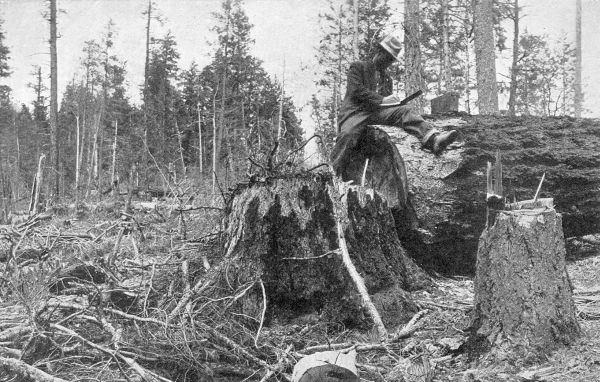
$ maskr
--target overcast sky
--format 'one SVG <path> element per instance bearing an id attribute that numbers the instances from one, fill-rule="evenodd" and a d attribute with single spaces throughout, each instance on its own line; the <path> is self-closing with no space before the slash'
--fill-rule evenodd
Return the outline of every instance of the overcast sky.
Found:
<path id="1" fill-rule="evenodd" d="M 304 106 L 314 91 L 314 48 L 319 42 L 318 13 L 326 9 L 326 0 L 245 0 L 245 8 L 253 27 L 252 35 L 256 41 L 253 53 L 262 60 L 267 71 L 275 76 L 281 76 L 284 59 L 286 64 L 286 91 L 294 97 L 297 106 Z M 110 18 L 116 25 L 117 34 L 115 45 L 117 55 L 126 61 L 131 99 L 139 101 L 139 85 L 143 83 L 145 20 L 142 12 L 147 5 L 147 0 L 58 0 L 58 7 L 65 12 L 59 14 L 58 62 L 59 66 L 59 97 L 79 66 L 84 40 L 99 39 Z M 6 83 L 11 87 L 15 102 L 31 103 L 33 92 L 25 86 L 31 79 L 32 65 L 41 64 L 44 71 L 49 72 L 48 26 L 42 16 L 45 0 L 0 0 L 0 16 L 4 21 L 6 43 L 11 51 L 9 64 L 13 74 Z M 208 30 L 213 23 L 210 13 L 220 9 L 221 0 L 155 0 L 159 11 L 166 21 L 161 28 L 155 23 L 154 36 L 163 36 L 169 28 L 175 37 L 181 57 L 180 68 L 187 69 L 193 60 L 202 65 L 208 63 L 211 50 L 205 42 L 214 40 L 214 35 Z M 600 0 L 583 0 L 583 74 L 586 116 L 600 117 L 600 4 Z M 520 0 L 525 16 L 522 21 L 522 29 L 537 34 L 548 34 L 551 41 L 564 32 L 574 41 L 575 17 L 575 0 Z M 499 60 L 498 79 L 502 81 L 506 66 Z M 308 109 L 300 114 L 308 124 Z M 390 4 L 397 4 L 401 9 L 402 1 L 390 0 Z"/>

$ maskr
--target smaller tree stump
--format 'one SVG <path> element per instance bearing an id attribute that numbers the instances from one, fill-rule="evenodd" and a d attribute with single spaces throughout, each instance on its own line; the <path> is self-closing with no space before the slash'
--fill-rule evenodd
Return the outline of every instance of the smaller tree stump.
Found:
<path id="1" fill-rule="evenodd" d="M 580 335 L 580 328 L 576 319 L 572 291 L 565 264 L 565 248 L 561 217 L 547 202 L 545 207 L 498 212 L 494 225 L 482 233 L 479 243 L 475 284 L 475 307 L 470 350 L 474 350 L 480 355 L 488 351 L 492 359 L 522 359 L 540 356 L 562 345 L 570 343 Z"/>
<path id="2" fill-rule="evenodd" d="M 454 92 L 449 92 L 442 95 L 431 100 L 431 114 L 440 114 L 454 112 L 458 112 L 459 106 L 459 97 L 458 93 Z"/>

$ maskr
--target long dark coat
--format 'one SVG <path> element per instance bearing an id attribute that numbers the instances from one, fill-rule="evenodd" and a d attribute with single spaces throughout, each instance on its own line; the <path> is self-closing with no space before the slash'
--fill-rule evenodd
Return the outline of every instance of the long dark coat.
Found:
<path id="1" fill-rule="evenodd" d="M 372 170 L 378 172 L 386 172 L 383 188 L 391 188 L 396 190 L 392 192 L 398 199 L 398 206 L 401 212 L 403 225 L 414 228 L 416 217 L 408 193 L 408 184 L 404 163 L 396 148 L 388 141 L 388 148 L 381 139 L 381 133 L 374 131 L 368 131 L 368 124 L 383 123 L 380 119 L 382 112 L 381 104 L 384 98 L 393 93 L 393 82 L 390 76 L 384 71 L 378 71 L 372 61 L 359 61 L 351 64 L 348 74 L 346 94 L 338 118 L 341 130 L 337 138 L 332 154 L 332 164 L 337 173 L 345 180 L 356 177 L 365 162 L 365 158 L 371 158 L 373 165 L 381 167 Z M 418 123 L 423 121 L 422 117 L 409 111 L 409 107 L 399 106 L 410 112 L 401 114 L 406 118 L 401 122 Z"/>

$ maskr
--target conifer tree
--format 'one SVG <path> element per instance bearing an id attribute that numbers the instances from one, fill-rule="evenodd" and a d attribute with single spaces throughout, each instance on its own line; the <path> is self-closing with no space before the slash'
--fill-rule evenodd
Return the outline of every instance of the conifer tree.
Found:
<path id="1" fill-rule="evenodd" d="M 5 33 L 3 29 L 3 21 L 4 20 L 0 19 L 0 81 L 10 75 L 10 69 L 8 63 L 10 51 L 9 49 L 5 44 Z M 0 82 L 0 102 L 8 103 L 8 100 L 10 92 L 10 88 L 6 85 Z"/>

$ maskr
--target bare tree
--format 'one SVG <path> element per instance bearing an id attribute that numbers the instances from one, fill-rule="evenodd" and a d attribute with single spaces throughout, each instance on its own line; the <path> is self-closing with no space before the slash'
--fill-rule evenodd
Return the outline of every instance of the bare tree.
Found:
<path id="1" fill-rule="evenodd" d="M 577 0 L 576 5 L 576 47 L 575 70 L 575 82 L 574 86 L 575 98 L 574 104 L 575 114 L 576 119 L 581 117 L 583 97 L 582 88 L 581 76 L 582 70 L 582 56 L 581 33 L 582 4 L 581 0 Z"/>
<path id="2" fill-rule="evenodd" d="M 59 167 L 59 151 L 58 128 L 58 106 L 57 83 L 57 11 L 56 0 L 49 0 L 50 12 L 50 16 L 49 20 L 50 24 L 50 76 L 51 80 L 50 93 L 50 114 L 51 146 L 51 162 L 54 172 L 54 197 L 58 199 L 59 195 L 60 176 Z"/>
<path id="3" fill-rule="evenodd" d="M 476 60 L 477 85 L 479 114 L 493 114 L 498 112 L 498 95 L 496 78 L 495 55 L 493 12 L 493 0 L 473 0 L 474 14 L 474 40 Z"/>
<path id="4" fill-rule="evenodd" d="M 283 111 L 285 92 L 285 56 L 283 60 L 282 78 L 281 89 L 280 93 L 279 106 L 278 114 L 277 129 L 277 135 L 276 139 L 277 149 L 279 151 L 281 147 L 281 141 L 283 133 Z"/>

